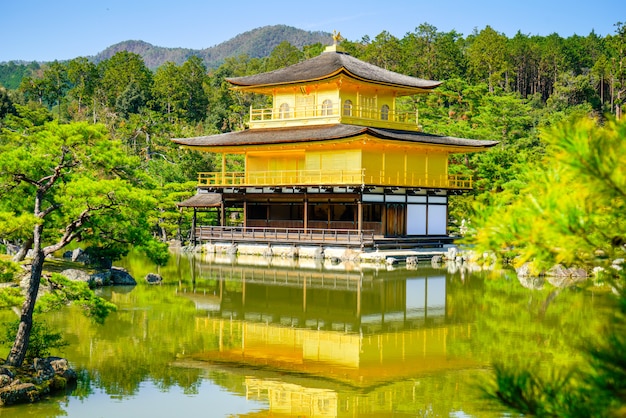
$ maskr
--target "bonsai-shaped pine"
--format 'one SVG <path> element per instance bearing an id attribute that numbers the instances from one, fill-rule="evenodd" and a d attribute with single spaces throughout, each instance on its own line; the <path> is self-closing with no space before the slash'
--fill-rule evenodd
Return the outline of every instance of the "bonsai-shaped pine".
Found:
<path id="1" fill-rule="evenodd" d="M 26 355 L 33 324 L 33 313 L 46 257 L 77 240 L 122 254 L 131 246 L 163 250 L 164 246 L 155 245 L 148 219 L 156 204 L 149 191 L 150 182 L 140 169 L 139 161 L 125 153 L 121 142 L 110 138 L 104 126 L 80 122 L 61 124 L 56 122 L 34 123 L 26 117 L 16 117 L 5 121 L 5 128 L 0 134 L 0 220 L 19 219 L 19 225 L 15 222 L 0 222 L 5 237 L 20 237 L 31 250 L 30 275 L 15 340 L 6 361 L 7 366 L 20 366 Z M 28 109 L 20 108 L 23 113 Z"/>

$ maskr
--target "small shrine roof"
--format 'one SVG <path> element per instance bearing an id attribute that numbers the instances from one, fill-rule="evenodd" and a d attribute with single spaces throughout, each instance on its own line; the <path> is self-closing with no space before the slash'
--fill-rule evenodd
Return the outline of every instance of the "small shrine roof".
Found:
<path id="1" fill-rule="evenodd" d="M 217 207 L 221 205 L 222 199 L 222 194 L 218 193 L 197 193 L 197 194 L 186 200 L 177 204 L 178 207 Z"/>

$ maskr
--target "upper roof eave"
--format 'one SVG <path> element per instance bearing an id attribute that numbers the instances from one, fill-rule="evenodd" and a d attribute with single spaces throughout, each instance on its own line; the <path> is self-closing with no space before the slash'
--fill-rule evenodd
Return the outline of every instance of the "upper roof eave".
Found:
<path id="1" fill-rule="evenodd" d="M 266 86 L 274 86 L 305 82 L 325 79 L 336 75 L 343 71 L 355 78 L 370 82 L 392 86 L 407 87 L 429 90 L 441 85 L 441 81 L 427 80 L 390 71 L 360 60 L 342 52 L 332 51 L 327 51 L 318 56 L 287 67 L 268 72 L 248 76 L 227 78 L 230 83 L 240 88 Z"/>
<path id="2" fill-rule="evenodd" d="M 254 146 L 279 145 L 318 142 L 346 139 L 366 134 L 378 139 L 404 143 L 414 145 L 425 145 L 451 147 L 468 152 L 486 149 L 498 145 L 498 141 L 479 140 L 442 136 L 420 132 L 396 130 L 344 124 L 335 124 L 289 128 L 270 128 L 252 129 L 208 136 L 189 138 L 172 138 L 173 142 L 190 148 L 219 150 L 220 148 L 227 149 L 242 148 Z"/>
<path id="3" fill-rule="evenodd" d="M 375 81 L 366 79 L 357 75 L 351 73 L 344 68 L 341 68 L 334 72 L 321 77 L 308 79 L 297 80 L 268 84 L 245 85 L 232 83 L 234 90 L 247 91 L 260 91 L 273 89 L 279 87 L 289 86 L 294 84 L 313 83 L 332 79 L 344 75 L 353 79 L 392 88 L 402 91 L 403 95 L 417 94 L 427 92 L 442 84 L 442 82 L 437 81 L 433 81 L 432 86 L 426 87 L 419 87 Z"/>

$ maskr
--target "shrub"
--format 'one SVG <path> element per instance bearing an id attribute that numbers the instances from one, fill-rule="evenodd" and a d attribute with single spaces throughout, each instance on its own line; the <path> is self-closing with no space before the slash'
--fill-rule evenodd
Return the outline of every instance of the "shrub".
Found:
<path id="1" fill-rule="evenodd" d="M 50 355 L 51 350 L 65 347 L 69 344 L 64 340 L 60 332 L 55 332 L 49 327 L 45 321 L 34 321 L 32 329 L 30 334 L 29 343 L 25 359 L 29 362 L 36 358 L 46 357 Z M 4 335 L 0 335 L 0 343 L 5 344 L 12 344 L 16 337 L 19 324 L 19 319 L 5 324 L 4 322 L 3 327 L 5 331 Z"/>

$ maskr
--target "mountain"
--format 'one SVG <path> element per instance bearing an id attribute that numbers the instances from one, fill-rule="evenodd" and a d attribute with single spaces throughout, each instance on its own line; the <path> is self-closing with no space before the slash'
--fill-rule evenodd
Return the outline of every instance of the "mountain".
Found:
<path id="1" fill-rule="evenodd" d="M 107 48 L 103 51 L 99 53 L 94 57 L 89 57 L 96 63 L 109 59 L 118 52 L 125 51 L 135 53 L 141 56 L 148 67 L 154 69 L 166 62 L 171 61 L 177 64 L 183 64 L 191 55 L 199 55 L 199 51 L 190 49 L 180 48 L 171 48 L 159 47 L 143 41 L 131 40 L 118 43 Z"/>
<path id="2" fill-rule="evenodd" d="M 147 67 L 154 69 L 168 61 L 181 65 L 191 56 L 196 55 L 202 59 L 207 68 L 216 68 L 223 63 L 226 58 L 245 54 L 254 58 L 259 58 L 268 56 L 276 46 L 285 40 L 297 48 L 318 43 L 328 45 L 332 43 L 332 35 L 328 33 L 307 31 L 284 25 L 274 25 L 261 27 L 238 35 L 231 39 L 215 46 L 200 50 L 181 48 L 167 48 L 152 45 L 146 42 L 133 40 L 125 41 L 111 46 L 96 55 L 93 59 L 95 63 L 111 58 L 116 52 L 125 51 L 136 53 L 144 59 Z"/>

